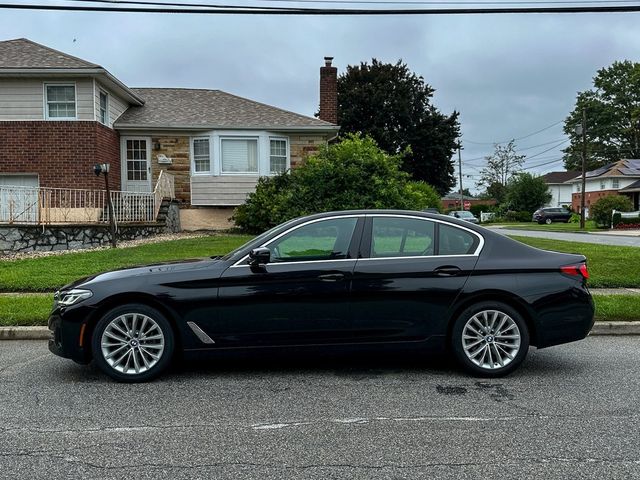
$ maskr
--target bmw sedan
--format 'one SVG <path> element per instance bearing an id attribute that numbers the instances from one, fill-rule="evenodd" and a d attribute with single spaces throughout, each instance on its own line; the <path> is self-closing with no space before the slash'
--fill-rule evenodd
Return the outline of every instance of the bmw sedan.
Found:
<path id="1" fill-rule="evenodd" d="M 292 220 L 270 230 L 224 256 L 131 268 L 99 274 L 73 283 L 56 292 L 49 325 L 52 335 L 48 348 L 55 354 L 85 364 L 93 360 L 100 369 L 118 381 L 132 382 L 150 380 L 165 370 L 176 356 L 197 357 L 234 350 L 306 348 L 375 349 L 394 347 L 422 354 L 451 352 L 460 364 L 474 375 L 493 377 L 510 373 L 523 361 L 531 345 L 542 348 L 586 338 L 593 324 L 594 307 L 586 284 L 588 273 L 584 256 L 538 250 L 460 219 L 410 211 L 365 210 L 325 213 Z"/>

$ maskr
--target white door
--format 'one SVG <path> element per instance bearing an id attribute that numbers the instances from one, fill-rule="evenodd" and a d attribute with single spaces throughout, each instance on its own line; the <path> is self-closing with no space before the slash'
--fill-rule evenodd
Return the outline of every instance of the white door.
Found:
<path id="1" fill-rule="evenodd" d="M 151 192 L 150 146 L 151 139 L 146 137 L 123 137 L 122 146 L 122 188 L 124 191 L 137 192 Z"/>
<path id="2" fill-rule="evenodd" d="M 39 199 L 38 191 L 39 183 L 38 175 L 19 174 L 11 175 L 0 175 L 0 223 L 38 223 Z"/>

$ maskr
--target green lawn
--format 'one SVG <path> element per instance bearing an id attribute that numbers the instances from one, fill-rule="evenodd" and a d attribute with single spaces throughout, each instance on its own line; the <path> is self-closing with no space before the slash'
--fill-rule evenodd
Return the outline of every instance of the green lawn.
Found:
<path id="1" fill-rule="evenodd" d="M 162 242 L 129 248 L 103 250 L 29 259 L 0 261 L 0 292 L 27 291 L 52 291 L 78 278 L 114 269 L 164 261 L 220 255 L 227 253 L 253 237 L 243 235 L 218 235 L 212 236 Z"/>
<path id="2" fill-rule="evenodd" d="M 25 294 L 20 296 L 0 296 L 0 326 L 8 326 L 19 325 L 23 326 L 40 325 L 45 325 L 52 305 L 52 295 L 43 295 Z M 628 295 L 596 295 L 594 299 L 596 306 L 596 321 L 625 321 L 640 320 L 640 296 Z"/>
<path id="3" fill-rule="evenodd" d="M 580 232 L 591 231 L 596 232 L 599 230 L 594 221 L 587 221 L 585 224 L 585 229 L 581 230 L 578 223 L 553 223 L 549 225 L 532 222 L 526 223 L 504 224 L 499 224 L 505 228 L 517 230 L 551 231 L 556 232 Z"/>
<path id="4" fill-rule="evenodd" d="M 512 238 L 532 246 L 543 249 L 569 253 L 578 253 L 587 257 L 588 267 L 591 277 L 588 282 L 590 287 L 601 288 L 629 287 L 634 288 L 640 287 L 640 247 L 613 246 L 576 242 L 572 242 L 538 238 L 514 236 Z"/>

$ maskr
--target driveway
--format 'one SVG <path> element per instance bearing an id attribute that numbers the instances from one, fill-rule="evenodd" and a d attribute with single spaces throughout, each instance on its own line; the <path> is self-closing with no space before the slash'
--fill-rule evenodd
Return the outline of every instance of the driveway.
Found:
<path id="1" fill-rule="evenodd" d="M 629 236 L 605 234 L 589 233 L 553 232 L 527 230 L 511 229 L 499 227 L 490 227 L 486 228 L 505 235 L 510 235 L 560 240 L 607 245 L 628 246 L 640 246 L 640 236 Z"/>
<path id="2" fill-rule="evenodd" d="M 154 383 L 136 385 L 114 384 L 92 368 L 82 367 L 49 354 L 43 342 L 0 342 L 0 478 L 165 478 L 268 479 L 509 478 L 640 478 L 640 339 L 636 337 L 591 337 L 583 342 L 532 352 L 519 372 L 501 380 L 483 380 L 467 377 L 442 360 L 421 361 L 384 354 L 375 359 L 358 357 L 308 359 L 293 356 L 276 361 L 262 357 L 218 366 L 187 366 Z"/>

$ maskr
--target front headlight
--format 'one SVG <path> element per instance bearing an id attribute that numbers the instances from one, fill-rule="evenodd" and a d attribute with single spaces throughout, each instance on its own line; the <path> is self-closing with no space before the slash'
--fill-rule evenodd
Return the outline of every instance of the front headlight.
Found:
<path id="1" fill-rule="evenodd" d="M 90 298 L 93 294 L 90 290 L 80 289 L 73 289 L 68 291 L 62 292 L 57 292 L 54 296 L 54 300 L 57 305 L 66 306 L 74 305 L 75 304 L 86 299 Z"/>

